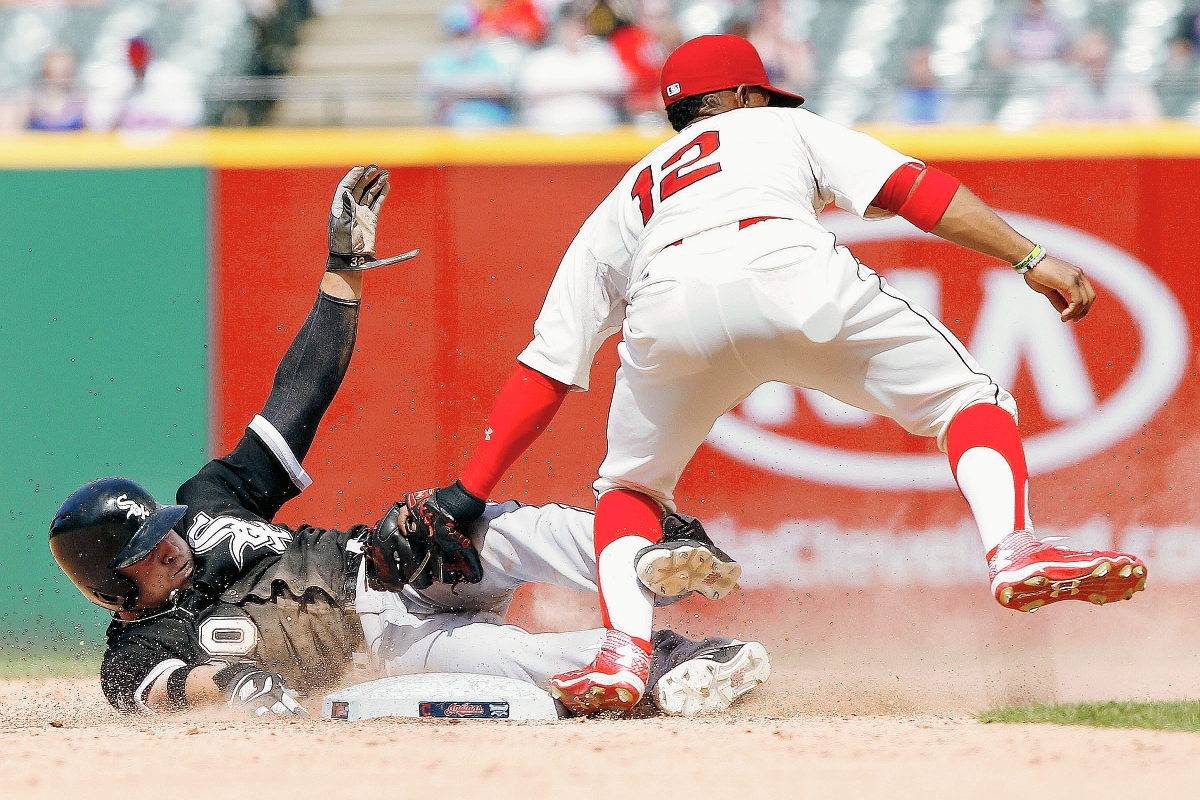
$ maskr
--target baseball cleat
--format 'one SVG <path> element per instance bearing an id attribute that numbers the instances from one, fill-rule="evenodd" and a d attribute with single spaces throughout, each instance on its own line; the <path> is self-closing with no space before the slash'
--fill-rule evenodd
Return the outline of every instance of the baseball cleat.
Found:
<path id="1" fill-rule="evenodd" d="M 768 653 L 760 643 L 715 637 L 696 642 L 669 631 L 655 632 L 655 651 L 649 690 L 658 708 L 666 714 L 684 716 L 725 711 L 737 699 L 766 682 L 771 674 Z"/>
<path id="2" fill-rule="evenodd" d="M 593 662 L 587 667 L 552 677 L 549 681 L 551 695 L 574 714 L 588 715 L 606 711 L 629 712 L 638 702 L 644 693 L 650 669 L 651 657 L 626 634 L 616 630 L 608 630 L 600 650 Z"/>
<path id="3" fill-rule="evenodd" d="M 1147 569 L 1139 557 L 1114 551 L 1077 551 L 1051 546 L 1052 539 L 1038 540 L 1028 531 L 1017 531 L 1002 540 L 989 557 L 989 574 L 993 596 L 1004 607 L 1030 613 L 1047 604 L 1070 599 L 1087 601 L 1097 605 L 1128 599 L 1145 588 Z"/>
<path id="4" fill-rule="evenodd" d="M 660 597 L 680 597 L 694 591 L 714 600 L 724 597 L 736 590 L 742 569 L 738 563 L 712 542 L 697 519 L 683 514 L 669 514 L 663 520 L 664 535 L 661 541 L 640 550 L 635 557 L 635 569 L 640 581 L 652 592 Z"/>

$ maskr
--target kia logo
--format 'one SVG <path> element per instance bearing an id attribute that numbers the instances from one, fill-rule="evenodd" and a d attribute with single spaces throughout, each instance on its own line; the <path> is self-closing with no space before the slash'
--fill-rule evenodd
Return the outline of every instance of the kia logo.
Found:
<path id="1" fill-rule="evenodd" d="M 1028 290 L 1020 276 L 1004 268 L 983 272 L 984 302 L 968 345 L 983 367 L 1003 385 L 1010 382 L 1022 357 L 1033 374 L 1039 403 L 1056 425 L 1024 441 L 1031 475 L 1041 474 L 1082 462 L 1133 434 L 1165 404 L 1182 380 L 1189 352 L 1187 324 L 1180 306 L 1165 284 L 1143 263 L 1110 244 L 1074 228 L 1028 215 L 1004 212 L 1005 219 L 1050 252 L 1080 266 L 1106 294 L 1100 302 L 1120 302 L 1137 325 L 1140 351 L 1126 380 L 1100 404 L 1096 402 L 1071 324 L 1065 326 L 1042 296 Z M 787 403 L 794 403 L 798 394 L 789 387 L 767 383 L 747 399 L 738 413 L 727 413 L 716 422 L 706 442 L 721 452 L 754 467 L 818 483 L 877 490 L 937 490 L 954 488 L 954 479 L 943 455 L 875 453 L 828 447 L 768 430 L 787 416 Z M 870 222 L 840 212 L 822 219 L 842 244 L 936 239 L 899 218 Z M 808 389 L 803 395 L 829 424 L 858 423 L 871 416 Z M 922 303 L 919 280 L 909 287 L 898 274 L 893 283 Z M 935 311 L 938 301 L 932 297 L 928 303 Z M 1114 348 L 1133 345 L 1114 341 Z"/>

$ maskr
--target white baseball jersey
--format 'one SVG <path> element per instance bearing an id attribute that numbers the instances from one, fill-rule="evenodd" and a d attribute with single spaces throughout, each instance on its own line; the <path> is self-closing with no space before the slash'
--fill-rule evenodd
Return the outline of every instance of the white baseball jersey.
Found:
<path id="1" fill-rule="evenodd" d="M 749 108 L 732 111 L 693 123 L 636 164 L 584 224 L 563 259 L 535 327 L 535 339 L 517 360 L 559 381 L 586 389 L 591 362 L 600 344 L 621 326 L 625 306 L 648 281 L 647 266 L 665 247 L 706 230 L 756 217 L 778 217 L 802 223 L 791 239 L 798 246 L 832 252 L 835 238 L 818 223 L 817 215 L 830 202 L 861 217 L 888 177 L 903 163 L 918 162 L 861 133 L 855 132 L 799 108 Z"/>
<path id="2" fill-rule="evenodd" d="M 859 408 L 894 419 L 913 434 L 943 438 L 950 420 L 967 405 L 988 401 L 1016 414 L 1013 398 L 989 378 L 950 331 L 855 258 L 817 219 L 829 203 L 861 216 L 895 169 L 915 159 L 801 109 L 751 108 L 730 111 L 694 123 L 636 164 L 584 224 L 562 261 L 535 326 L 535 337 L 518 360 L 556 380 L 585 389 L 595 352 L 606 337 L 621 327 L 620 362 L 608 422 L 608 453 L 599 470 L 596 492 L 625 487 L 647 494 L 671 511 L 675 483 L 716 419 L 768 380 L 816 389 Z M 769 218 L 742 228 L 740 221 Z"/>

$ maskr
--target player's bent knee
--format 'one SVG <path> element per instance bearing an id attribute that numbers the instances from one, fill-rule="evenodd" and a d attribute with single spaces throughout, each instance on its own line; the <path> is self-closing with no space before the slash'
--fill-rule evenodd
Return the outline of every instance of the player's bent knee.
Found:
<path id="1" fill-rule="evenodd" d="M 976 405 L 987 405 L 1001 409 L 1013 418 L 1014 424 L 1018 419 L 1018 411 L 1016 401 L 1010 393 L 993 383 L 978 383 L 964 387 L 939 405 L 935 413 L 931 414 L 914 428 L 908 428 L 912 433 L 936 438 L 939 448 L 945 452 L 947 433 L 953 421 L 965 410 Z"/>

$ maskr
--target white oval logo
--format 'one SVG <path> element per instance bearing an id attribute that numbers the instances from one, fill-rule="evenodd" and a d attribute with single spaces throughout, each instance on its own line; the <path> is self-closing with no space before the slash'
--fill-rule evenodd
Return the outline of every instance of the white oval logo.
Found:
<path id="1" fill-rule="evenodd" d="M 1006 212 L 1001 216 L 1052 253 L 1080 266 L 1093 280 L 1118 297 L 1137 325 L 1141 349 L 1127 379 L 1103 401 L 1063 424 L 1025 439 L 1027 460 L 1032 476 L 1082 462 L 1136 432 L 1170 398 L 1183 376 L 1190 347 L 1185 317 L 1175 297 L 1148 267 L 1124 251 L 1077 229 L 1028 215 Z M 706 440 L 710 446 L 744 463 L 798 479 L 853 488 L 897 491 L 954 489 L 954 479 L 943 455 L 871 453 L 824 446 L 770 431 L 743 415 L 728 413 L 718 420 Z M 938 240 L 899 218 L 869 222 L 848 214 L 833 214 L 821 220 L 842 244 L 907 240 Z"/>

